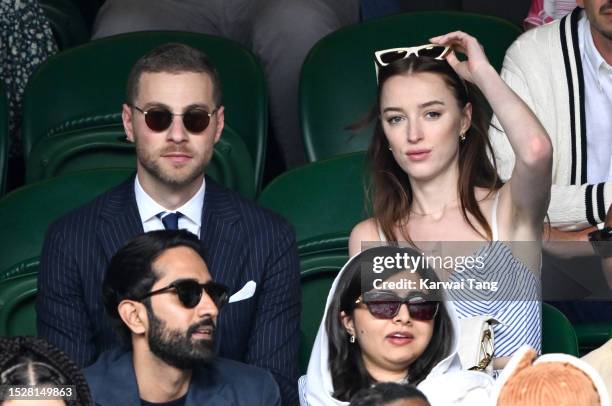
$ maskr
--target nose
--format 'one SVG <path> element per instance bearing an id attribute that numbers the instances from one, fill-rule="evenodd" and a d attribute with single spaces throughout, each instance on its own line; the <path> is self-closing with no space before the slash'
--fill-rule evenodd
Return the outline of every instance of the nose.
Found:
<path id="1" fill-rule="evenodd" d="M 176 143 L 181 143 L 187 141 L 188 137 L 188 133 L 184 126 L 183 121 L 183 115 L 174 115 L 172 118 L 172 122 L 168 130 L 167 135 L 167 140 Z"/>
<path id="2" fill-rule="evenodd" d="M 416 143 L 422 139 L 423 137 L 421 126 L 419 125 L 417 121 L 413 121 L 413 123 L 407 127 L 407 140 L 411 143 Z"/>
<path id="3" fill-rule="evenodd" d="M 201 300 L 196 307 L 196 313 L 199 318 L 210 317 L 214 319 L 218 316 L 218 309 L 211 297 L 203 290 Z"/>
<path id="4" fill-rule="evenodd" d="M 408 307 L 406 303 L 402 303 L 399 310 L 397 315 L 395 316 L 393 321 L 397 323 L 400 323 L 405 324 L 411 322 L 411 318 L 409 312 Z"/>

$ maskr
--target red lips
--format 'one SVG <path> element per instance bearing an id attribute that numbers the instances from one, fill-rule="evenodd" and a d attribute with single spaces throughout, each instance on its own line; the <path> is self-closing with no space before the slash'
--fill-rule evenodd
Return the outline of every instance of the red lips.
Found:
<path id="1" fill-rule="evenodd" d="M 430 155 L 431 149 L 426 149 L 420 148 L 422 149 L 416 149 L 408 151 L 406 154 L 409 159 L 413 161 L 420 161 L 425 159 Z"/>

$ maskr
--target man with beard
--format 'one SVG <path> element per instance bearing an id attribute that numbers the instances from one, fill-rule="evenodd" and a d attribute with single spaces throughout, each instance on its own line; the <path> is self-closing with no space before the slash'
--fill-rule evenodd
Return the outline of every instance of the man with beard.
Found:
<path id="1" fill-rule="evenodd" d="M 208 265 L 213 278 L 236 292 L 245 288 L 242 302 L 234 303 L 219 323 L 220 356 L 255 365 L 270 371 L 276 379 L 286 404 L 297 403 L 297 354 L 299 339 L 300 297 L 298 259 L 294 232 L 284 220 L 217 184 L 203 173 L 224 127 L 224 111 L 218 74 L 208 58 L 197 50 L 182 44 L 166 44 L 150 51 L 136 62 L 128 78 L 127 96 L 122 115 L 127 138 L 136 144 L 137 166 L 136 175 L 57 221 L 48 230 L 44 244 L 38 281 L 37 318 L 38 334 L 65 351 L 79 365 L 86 366 L 94 362 L 99 353 L 116 346 L 117 339 L 104 315 L 99 289 L 111 258 L 127 241 L 144 232 L 162 229 L 185 229 L 200 237 L 201 243 L 210 253 Z"/>
<path id="2" fill-rule="evenodd" d="M 215 357 L 214 346 L 218 313 L 229 300 L 229 290 L 226 286 L 212 281 L 200 243 L 195 235 L 183 230 L 169 231 L 154 231 L 138 236 L 118 251 L 112 259 L 102 285 L 104 303 L 108 316 L 127 347 L 103 353 L 98 361 L 84 371 L 96 404 L 101 406 L 134 405 L 170 405 L 174 406 L 209 405 L 280 405 L 280 395 L 277 387 L 269 372 L 242 363 Z"/>

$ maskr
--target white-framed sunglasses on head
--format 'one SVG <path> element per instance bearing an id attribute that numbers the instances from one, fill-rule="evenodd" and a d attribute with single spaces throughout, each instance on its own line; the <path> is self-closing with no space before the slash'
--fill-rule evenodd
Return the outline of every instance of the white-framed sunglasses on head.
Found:
<path id="1" fill-rule="evenodd" d="M 376 76 L 378 79 L 379 69 L 380 67 L 384 67 L 396 61 L 408 58 L 411 54 L 417 57 L 425 57 L 440 60 L 444 59 L 451 49 L 451 47 L 447 46 L 431 44 L 419 45 L 421 46 L 392 48 L 374 52 L 375 62 Z"/>

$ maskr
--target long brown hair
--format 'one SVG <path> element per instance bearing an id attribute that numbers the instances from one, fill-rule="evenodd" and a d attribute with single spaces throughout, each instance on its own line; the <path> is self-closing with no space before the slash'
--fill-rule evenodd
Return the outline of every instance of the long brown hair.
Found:
<path id="1" fill-rule="evenodd" d="M 463 217 L 472 229 L 484 238 L 492 240 L 492 229 L 480 209 L 474 193 L 474 187 L 483 187 L 492 192 L 500 188 L 503 184 L 497 173 L 495 161 L 487 131 L 490 120 L 490 114 L 487 103 L 479 89 L 470 83 L 462 80 L 447 62 L 424 57 L 413 56 L 394 62 L 380 69 L 378 81 L 378 99 L 376 105 L 364 121 L 370 121 L 379 117 L 381 92 L 386 81 L 393 76 L 426 72 L 440 75 L 454 95 L 461 110 L 470 102 L 472 106 L 471 124 L 465 135 L 465 141 L 460 143 L 458 164 L 459 168 L 458 188 L 460 205 Z M 372 140 L 367 153 L 367 159 L 371 177 L 371 187 L 365 192 L 371 199 L 374 215 L 388 241 L 397 241 L 393 229 L 394 225 L 398 225 L 402 235 L 407 241 L 412 241 L 402 220 L 408 217 L 413 200 L 413 196 L 408 175 L 397 163 L 388 149 L 388 143 L 382 127 L 381 120 L 377 119 Z M 472 215 L 485 232 L 484 236 L 469 218 L 468 213 Z"/>

